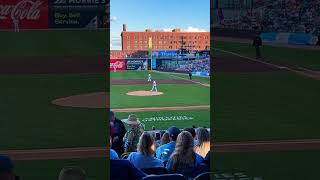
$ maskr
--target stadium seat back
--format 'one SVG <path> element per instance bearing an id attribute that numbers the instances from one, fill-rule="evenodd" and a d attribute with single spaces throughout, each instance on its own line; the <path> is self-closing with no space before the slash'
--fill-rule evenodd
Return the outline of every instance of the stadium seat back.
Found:
<path id="1" fill-rule="evenodd" d="M 158 167 L 154 168 L 142 168 L 141 170 L 145 173 L 149 175 L 154 174 L 152 175 L 156 175 L 167 174 L 168 173 L 167 169 L 163 167 Z"/>
<path id="2" fill-rule="evenodd" d="M 212 172 L 205 172 L 200 174 L 194 179 L 197 180 L 208 180 L 213 179 L 214 175 Z"/>
<path id="3" fill-rule="evenodd" d="M 141 179 L 144 180 L 185 180 L 185 177 L 183 175 L 179 174 L 165 174 L 161 175 L 149 175 Z"/>
<path id="4" fill-rule="evenodd" d="M 205 165 L 206 164 L 202 164 L 196 167 L 192 167 L 178 170 L 177 173 L 183 174 L 186 178 L 194 178 L 198 176 L 200 174 L 205 172 L 209 172 L 210 171 L 209 166 Z"/>

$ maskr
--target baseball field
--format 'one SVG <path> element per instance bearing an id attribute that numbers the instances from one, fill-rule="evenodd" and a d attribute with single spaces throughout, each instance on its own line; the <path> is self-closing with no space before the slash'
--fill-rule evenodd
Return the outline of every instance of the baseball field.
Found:
<path id="1" fill-rule="evenodd" d="M 319 67 L 320 50 L 294 47 L 278 47 L 266 45 L 262 47 L 263 59 L 257 61 L 254 57 L 255 50 L 249 42 L 221 41 L 215 41 L 212 51 L 213 55 L 214 69 L 212 96 L 212 102 L 214 109 L 214 116 L 211 125 L 214 136 L 214 158 L 212 162 L 218 178 L 225 179 L 236 177 L 240 178 L 240 174 L 250 178 L 263 179 L 317 179 L 318 177 L 316 161 L 320 158 L 319 105 L 320 98 Z"/>
<path id="2" fill-rule="evenodd" d="M 26 180 L 56 179 L 60 170 L 65 166 L 76 165 L 81 167 L 87 172 L 89 179 L 107 179 L 107 157 L 106 144 L 108 136 L 107 127 L 108 121 L 106 108 L 83 108 L 57 105 L 52 102 L 60 98 L 65 98 L 70 96 L 95 92 L 107 92 L 109 88 L 108 79 L 109 75 L 106 71 L 107 50 L 109 43 L 109 31 L 105 30 L 97 31 L 75 31 L 28 31 L 16 33 L 10 32 L 0 32 L 2 42 L 0 46 L 0 79 L 1 83 L 0 94 L 1 99 L 0 104 L 2 115 L 0 129 L 0 154 L 9 154 L 15 161 L 17 175 Z"/>
<path id="3" fill-rule="evenodd" d="M 165 130 L 171 126 L 175 126 L 183 129 L 194 125 L 198 127 L 210 127 L 210 78 L 206 77 L 196 77 L 191 81 L 189 80 L 187 75 L 158 72 L 154 71 L 150 72 L 152 79 L 156 81 L 158 92 L 163 93 L 160 95 L 154 95 L 149 93 L 152 88 L 152 82 L 147 82 L 149 71 L 119 71 L 117 72 L 111 72 L 110 78 L 111 88 L 110 98 L 111 108 L 116 114 L 118 118 L 123 119 L 127 118 L 129 114 L 136 114 L 142 123 L 144 123 L 146 130 L 151 130 L 153 125 L 158 130 Z M 139 95 L 127 95 L 131 92 L 139 92 Z"/>

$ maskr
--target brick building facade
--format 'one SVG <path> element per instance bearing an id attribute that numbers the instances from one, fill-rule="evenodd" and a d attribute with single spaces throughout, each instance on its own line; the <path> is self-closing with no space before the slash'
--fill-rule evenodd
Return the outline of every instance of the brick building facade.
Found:
<path id="1" fill-rule="evenodd" d="M 170 32 L 166 32 L 152 31 L 148 29 L 144 32 L 130 32 L 126 31 L 126 25 L 123 25 L 123 30 L 121 34 L 122 50 L 148 50 L 149 38 L 150 36 L 152 39 L 152 50 L 177 50 L 183 48 L 189 50 L 210 50 L 210 32 L 183 32 L 179 29 L 175 29 Z"/>

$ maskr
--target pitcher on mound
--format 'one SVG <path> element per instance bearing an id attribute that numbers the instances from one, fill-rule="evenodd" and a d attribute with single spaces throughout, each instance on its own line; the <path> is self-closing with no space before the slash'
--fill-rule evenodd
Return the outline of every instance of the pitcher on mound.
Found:
<path id="1" fill-rule="evenodd" d="M 157 86 L 156 81 L 153 81 L 153 82 L 152 90 L 149 91 L 153 91 L 157 92 Z"/>

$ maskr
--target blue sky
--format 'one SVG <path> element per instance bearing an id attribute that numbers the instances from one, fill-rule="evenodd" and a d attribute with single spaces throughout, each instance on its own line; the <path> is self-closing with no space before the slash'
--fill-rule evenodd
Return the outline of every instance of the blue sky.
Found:
<path id="1" fill-rule="evenodd" d="M 111 26 L 110 43 L 111 49 L 121 49 L 121 38 L 122 24 L 127 24 L 127 31 L 143 31 L 148 28 L 155 30 L 162 30 L 166 31 L 178 27 L 185 31 L 210 31 L 210 0 L 111 0 L 110 9 Z"/>

